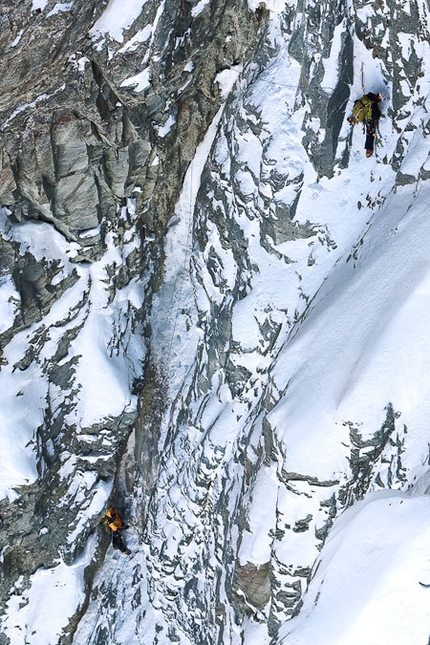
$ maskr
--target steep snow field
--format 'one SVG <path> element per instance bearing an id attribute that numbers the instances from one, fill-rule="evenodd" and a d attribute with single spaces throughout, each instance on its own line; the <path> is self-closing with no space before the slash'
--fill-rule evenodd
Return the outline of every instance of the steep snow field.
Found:
<path id="1" fill-rule="evenodd" d="M 299 616 L 282 626 L 280 642 L 284 645 L 307 645 L 312 642 L 321 645 L 375 645 L 382 643 L 427 644 L 430 620 L 429 589 L 422 587 L 417 581 L 428 583 L 430 568 L 428 553 L 430 500 L 428 496 L 409 497 L 399 493 L 384 492 L 371 494 L 348 510 L 336 521 L 322 552 L 316 563 L 314 576 Z"/>
<path id="2" fill-rule="evenodd" d="M 427 579 L 430 571 L 428 548 L 430 536 L 428 495 L 414 497 L 415 491 L 428 493 L 425 475 L 428 469 L 429 365 L 427 322 L 430 311 L 430 281 L 428 247 L 430 231 L 427 202 L 429 195 L 427 187 L 422 187 L 415 196 L 407 189 L 400 190 L 388 200 L 362 241 L 359 261 L 339 262 L 314 299 L 308 316 L 275 368 L 277 382 L 289 383 L 288 393 L 269 416 L 277 426 L 286 428 L 284 433 L 292 471 L 313 473 L 323 480 L 342 476 L 348 439 L 344 422 L 352 421 L 359 426 L 363 437 L 370 437 L 384 421 L 384 406 L 390 402 L 398 412 L 404 428 L 401 459 L 405 480 L 412 483 L 424 478 L 424 485 L 401 496 L 396 493 L 371 494 L 348 510 L 336 521 L 314 569 L 314 574 L 300 614 L 281 629 L 282 643 L 289 644 L 317 642 L 323 645 L 349 645 L 389 643 L 427 643 L 429 615 L 428 591 L 417 583 Z M 385 470 L 391 461 L 387 453 Z"/>

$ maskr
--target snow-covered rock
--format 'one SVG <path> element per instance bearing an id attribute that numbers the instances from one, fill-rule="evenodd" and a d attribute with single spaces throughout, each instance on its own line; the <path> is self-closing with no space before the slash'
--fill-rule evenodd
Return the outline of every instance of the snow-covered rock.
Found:
<path id="1" fill-rule="evenodd" d="M 298 4 L 289 1 L 163 0 L 59 3 L 35 0 L 0 11 L 3 73 L 0 97 L 0 263 L 2 424 L 4 467 L 0 476 L 1 643 L 25 644 L 268 644 L 375 645 L 425 642 L 428 637 L 428 571 L 426 552 L 429 479 L 427 318 L 430 313 L 428 112 L 429 59 L 428 6 L 420 0 L 373 3 L 331 0 Z M 345 118 L 362 91 L 380 91 L 385 97 L 374 157 L 365 159 L 361 127 L 351 130 Z M 127 515 L 129 558 L 112 550 L 98 522 L 111 501 Z"/>

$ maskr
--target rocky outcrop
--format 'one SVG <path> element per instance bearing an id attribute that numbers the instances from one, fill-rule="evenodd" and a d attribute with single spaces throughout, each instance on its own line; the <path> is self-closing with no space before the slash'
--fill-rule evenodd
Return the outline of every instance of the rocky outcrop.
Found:
<path id="1" fill-rule="evenodd" d="M 149 45 L 128 48 L 113 40 L 98 45 L 87 34 L 104 7 L 73 2 L 73 14 L 80 18 L 73 22 L 68 12 L 51 12 L 44 20 L 41 13 L 22 9 L 16 21 L 24 24 L 20 38 L 11 42 L 15 31 L 9 28 L 3 32 L 2 83 L 2 182 L 0 203 L 11 206 L 17 219 L 40 219 L 51 222 L 71 240 L 81 231 L 94 228 L 105 221 L 114 221 L 118 203 L 139 187 L 138 210 L 147 226 L 161 237 L 172 211 L 187 166 L 219 104 L 220 95 L 216 77 L 219 72 L 245 62 L 255 42 L 258 22 L 246 7 L 227 2 L 201 12 L 198 20 L 191 20 L 191 4 L 171 2 L 164 6 Z M 158 7 L 158 2 L 148 2 L 126 34 L 130 42 L 143 26 L 151 29 Z M 136 84 L 129 80 L 143 55 L 147 62 L 148 84 L 143 91 L 132 91 Z M 209 23 L 214 37 L 207 42 L 206 34 Z M 14 22 L 15 16 L 12 12 L 7 19 Z"/>

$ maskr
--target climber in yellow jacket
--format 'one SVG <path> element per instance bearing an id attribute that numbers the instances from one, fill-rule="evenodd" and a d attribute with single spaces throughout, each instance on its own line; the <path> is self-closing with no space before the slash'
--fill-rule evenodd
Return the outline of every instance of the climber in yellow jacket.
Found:
<path id="1" fill-rule="evenodd" d="M 127 528 L 117 510 L 111 505 L 106 512 L 105 516 L 102 521 L 103 525 L 112 532 L 112 545 L 115 550 L 119 550 L 128 556 L 130 553 L 123 540 L 121 532 Z"/>
<path id="2" fill-rule="evenodd" d="M 374 142 L 380 118 L 382 115 L 379 105 L 382 100 L 382 95 L 376 94 L 369 92 L 354 102 L 352 113 L 347 120 L 352 127 L 358 123 L 363 123 L 364 129 L 366 136 L 365 145 L 366 153 L 366 157 L 372 157 L 374 150 Z"/>
<path id="3" fill-rule="evenodd" d="M 114 532 L 125 528 L 125 525 L 120 515 L 116 509 L 111 505 L 106 512 L 105 518 L 107 519 L 106 523 L 109 528 Z"/>

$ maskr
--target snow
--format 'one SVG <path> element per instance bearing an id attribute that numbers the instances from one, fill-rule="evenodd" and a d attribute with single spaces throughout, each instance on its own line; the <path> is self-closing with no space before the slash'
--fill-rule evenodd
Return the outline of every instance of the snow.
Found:
<path id="1" fill-rule="evenodd" d="M 318 461 L 312 466 L 312 472 L 322 478 L 333 476 L 334 455 L 339 451 L 343 433 L 342 422 L 352 419 L 358 420 L 370 429 L 389 401 L 402 412 L 402 420 L 408 425 L 412 420 L 419 429 L 430 410 L 423 402 L 430 396 L 429 382 L 420 376 L 427 371 L 428 359 L 418 348 L 426 346 L 426 321 L 430 313 L 430 268 L 426 242 L 430 234 L 430 223 L 425 205 L 429 189 L 424 186 L 419 200 L 410 208 L 407 190 L 402 200 L 401 191 L 386 202 L 362 247 L 362 256 L 355 267 L 345 262 L 338 263 L 312 304 L 306 320 L 278 360 L 273 376 L 279 387 L 288 382 L 287 394 L 270 414 L 271 423 L 288 428 L 286 432 L 291 468 L 300 472 L 310 470 L 308 444 L 298 438 L 306 436 L 313 446 L 319 445 Z M 303 363 L 302 356 L 312 356 L 313 360 Z M 419 399 L 421 403 L 419 414 L 415 407 Z"/>
<path id="2" fill-rule="evenodd" d="M 115 301 L 109 305 L 109 292 L 106 288 L 107 266 L 115 262 L 119 265 L 124 262 L 111 236 L 111 247 L 101 260 L 89 266 L 74 264 L 69 260 L 76 255 L 78 245 L 67 241 L 46 222 L 26 222 L 9 226 L 4 208 L 0 214 L 0 228 L 2 236 L 19 244 L 21 253 L 29 252 L 38 260 L 49 262 L 60 258 L 60 275 L 64 278 L 76 269 L 81 278 L 55 302 L 44 321 L 49 334 L 39 360 L 34 362 L 21 373 L 16 367 L 30 345 L 35 342 L 38 324 L 19 332 L 5 348 L 4 355 L 7 362 L 0 371 L 0 386 L 5 396 L 0 411 L 0 421 L 3 432 L 3 454 L 5 461 L 0 478 L 0 493 L 13 499 L 17 494 L 13 491 L 17 486 L 30 483 L 37 478 L 34 450 L 36 429 L 43 424 L 44 409 L 49 391 L 54 407 L 64 401 L 65 394 L 61 389 L 47 383 L 42 376 L 43 362 L 53 354 L 64 331 L 63 325 L 58 326 L 57 321 L 70 319 L 70 312 L 78 310 L 84 289 L 89 288 L 89 306 L 79 313 L 80 321 L 86 322 L 75 345 L 70 348 L 67 361 L 74 355 L 77 359 L 75 378 L 79 385 L 78 404 L 70 414 L 70 422 L 85 427 L 111 415 L 119 415 L 125 410 L 133 410 L 137 404 L 136 397 L 130 394 L 130 375 L 143 357 L 143 347 L 130 336 L 128 341 L 134 350 L 125 360 L 120 354 L 109 349 L 113 330 L 121 327 L 121 321 L 117 322 L 118 310 L 131 302 L 140 307 L 142 300 L 142 292 L 133 281 L 119 292 Z M 9 326 L 13 323 L 14 299 L 21 300 L 9 279 L 0 283 L 0 292 L 4 306 L 3 325 Z M 136 245 L 130 233 L 129 251 Z M 72 316 L 67 325 L 73 327 L 77 322 Z"/>
<path id="3" fill-rule="evenodd" d="M 371 494 L 337 519 L 320 557 L 315 565 L 313 578 L 299 616 L 286 623 L 280 630 L 280 645 L 305 645 L 316 642 L 320 645 L 379 645 L 383 643 L 423 643 L 427 641 L 430 616 L 429 590 L 422 587 L 419 582 L 428 583 L 430 578 L 428 547 L 430 536 L 430 500 L 429 496 L 409 497 L 403 494 L 384 491 Z"/>
<path id="4" fill-rule="evenodd" d="M 87 522 L 87 517 L 102 516 L 112 492 L 113 482 L 112 480 L 97 485 L 95 491 L 92 490 L 96 477 L 88 472 L 81 476 L 80 486 L 81 492 L 85 497 L 87 503 L 82 506 L 85 511 L 76 523 L 74 529 L 68 536 L 67 540 L 70 545 L 73 545 Z M 89 492 L 93 493 L 90 496 Z M 81 481 L 85 479 L 88 481 Z"/>
<path id="5" fill-rule="evenodd" d="M 164 137 L 168 134 L 175 123 L 176 122 L 175 117 L 172 115 L 168 117 L 168 118 L 163 126 L 156 126 L 156 129 L 160 137 Z"/>
<path id="6" fill-rule="evenodd" d="M 123 42 L 123 31 L 129 28 L 140 14 L 147 0 L 110 0 L 109 3 L 101 16 L 93 26 L 89 33 L 92 38 L 98 38 L 104 34 L 108 34 L 115 40 L 119 42 Z"/>
<path id="7" fill-rule="evenodd" d="M 51 95 L 45 94 L 39 95 L 36 99 L 31 102 L 27 104 L 23 104 L 18 106 L 14 111 L 0 126 L 0 132 L 4 130 L 9 123 L 19 114 L 24 111 L 28 110 L 29 108 L 33 108 L 39 103 L 46 99 L 49 99 L 49 96 L 53 96 L 58 93 L 64 90 L 66 84 L 62 84 L 62 85 L 54 90 Z"/>
<path id="8" fill-rule="evenodd" d="M 242 565 L 249 562 L 255 565 L 261 565 L 270 561 L 272 539 L 267 528 L 273 526 L 276 510 L 277 500 L 278 482 L 269 468 L 262 468 L 259 473 L 251 495 L 248 530 L 244 534 L 242 543 L 239 552 L 239 559 Z M 265 504 L 261 505 L 261 499 L 267 500 Z"/>
<path id="9" fill-rule="evenodd" d="M 38 10 L 43 11 L 46 7 L 49 1 L 50 0 L 32 0 L 32 11 L 34 11 Z"/>
<path id="10" fill-rule="evenodd" d="M 14 286 L 12 278 L 9 276 L 0 277 L 0 309 L 2 312 L 2 317 L 0 323 L 0 333 L 2 333 L 10 327 L 12 326 L 17 308 L 15 303 L 18 303 L 20 299 L 19 295 Z"/>
<path id="11" fill-rule="evenodd" d="M 136 92 L 141 92 L 148 88 L 151 84 L 150 77 L 150 68 L 146 68 L 141 71 L 135 75 L 126 79 L 121 82 L 121 87 L 130 87 Z"/>
<path id="12" fill-rule="evenodd" d="M 222 98 L 227 98 L 242 69 L 240 66 L 229 68 L 220 72 L 216 75 L 215 82 L 219 83 Z"/>
<path id="13" fill-rule="evenodd" d="M 12 49 L 14 47 L 19 43 L 24 32 L 24 29 L 21 29 L 18 33 L 15 38 L 10 45 Z"/>
<path id="14" fill-rule="evenodd" d="M 115 262 L 121 264 L 122 260 L 112 240 L 112 246 L 101 262 L 92 264 L 88 271 L 91 286 L 89 296 L 91 306 L 86 319 L 86 323 L 80 335 L 78 352 L 81 357 L 76 369 L 76 380 L 81 386 L 78 398 L 81 403 L 79 412 L 81 424 L 86 427 L 109 415 L 118 416 L 123 410 L 134 409 L 137 400 L 130 395 L 129 365 L 119 352 L 108 351 L 113 329 L 115 327 L 115 304 L 108 305 L 109 295 L 103 284 L 107 279 L 106 266 Z M 120 299 L 128 300 L 126 294 L 130 291 L 132 299 L 136 297 L 136 286 L 131 282 L 120 295 Z M 139 353 L 132 360 L 139 360 Z"/>
<path id="15" fill-rule="evenodd" d="M 77 609 L 83 604 L 85 598 L 84 589 L 84 570 L 90 563 L 94 539 L 89 539 L 84 551 L 71 566 L 66 565 L 60 558 L 54 568 L 48 569 L 39 568 L 32 577 L 30 590 L 21 585 L 22 579 L 15 584 L 15 593 L 7 603 L 6 608 L 8 617 L 3 623 L 3 632 L 14 645 L 24 645 L 28 643 L 35 645 L 43 645 L 58 642 L 60 636 Z"/>
<path id="16" fill-rule="evenodd" d="M 15 487 L 33 482 L 37 477 L 37 472 L 33 454 L 33 450 L 36 428 L 43 423 L 43 409 L 47 386 L 42 380 L 37 378 L 38 374 L 35 368 L 30 368 L 23 380 L 21 375 L 2 367 L 0 374 L 0 385 L 3 401 L 0 412 L 0 423 L 2 430 L 2 453 L 4 461 L 0 476 L 0 489 L 2 497 L 6 496 L 12 499 L 17 496 L 14 492 Z M 14 344 L 22 342 L 22 336 L 18 335 Z"/>
<path id="17" fill-rule="evenodd" d="M 210 2 L 210 0 L 199 0 L 199 2 L 192 8 L 191 13 L 193 18 L 197 17 Z"/>
<path id="18" fill-rule="evenodd" d="M 338 82 L 339 74 L 339 58 L 341 50 L 343 33 L 345 28 L 342 21 L 335 29 L 332 41 L 330 55 L 327 59 L 323 59 L 324 69 L 325 73 L 321 83 L 322 88 L 327 91 L 334 91 Z"/>
<path id="19" fill-rule="evenodd" d="M 49 17 L 58 13 L 63 12 L 68 12 L 72 9 L 73 5 L 73 2 L 68 2 L 64 3 L 57 3 L 54 7 L 47 15 L 47 17 Z"/>
<path id="20" fill-rule="evenodd" d="M 143 29 L 138 31 L 132 38 L 127 41 L 123 47 L 118 50 L 118 53 L 121 54 L 126 52 L 133 51 L 143 42 L 146 42 L 150 37 L 152 33 L 152 25 L 146 25 Z"/>

